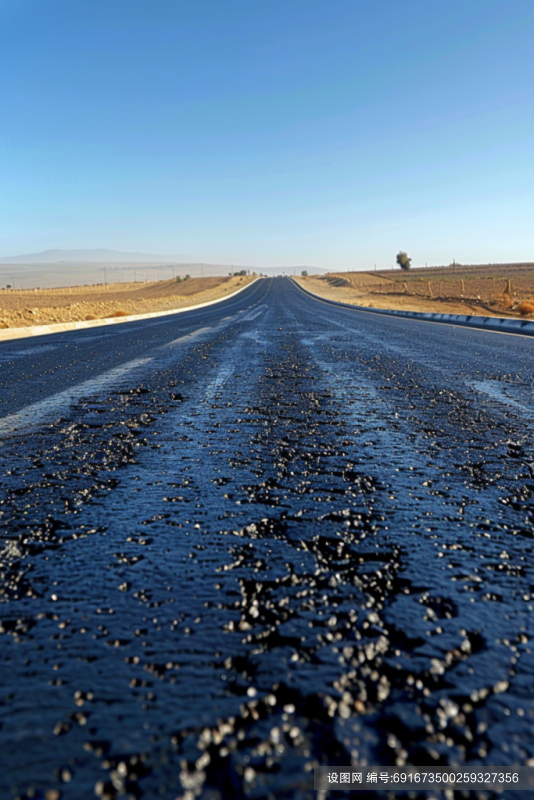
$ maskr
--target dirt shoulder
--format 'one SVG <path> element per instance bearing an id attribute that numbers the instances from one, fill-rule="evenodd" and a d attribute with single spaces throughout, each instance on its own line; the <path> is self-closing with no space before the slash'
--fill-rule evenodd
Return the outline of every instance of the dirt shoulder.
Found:
<path id="1" fill-rule="evenodd" d="M 170 311 L 220 299 L 253 281 L 256 276 L 244 276 L 194 278 L 180 281 L 174 280 L 145 283 L 125 283 L 43 290 L 0 290 L 0 328 L 15 328 L 136 315 L 152 312 Z"/>
<path id="2" fill-rule="evenodd" d="M 371 308 L 454 314 L 534 319 L 534 269 L 532 274 L 514 282 L 508 276 L 490 275 L 479 275 L 475 277 L 428 279 L 410 274 L 409 278 L 396 274 L 390 275 L 367 273 L 332 273 L 321 276 L 300 277 L 295 279 L 305 288 L 323 298 Z"/>

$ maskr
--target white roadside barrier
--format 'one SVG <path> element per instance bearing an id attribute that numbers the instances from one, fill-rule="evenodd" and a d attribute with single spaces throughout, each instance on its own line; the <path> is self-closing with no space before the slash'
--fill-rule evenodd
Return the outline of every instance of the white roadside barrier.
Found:
<path id="1" fill-rule="evenodd" d="M 371 313 L 412 319 L 420 321 L 425 321 L 479 329 L 490 331 L 527 336 L 534 336 L 534 321 L 496 317 L 485 317 L 474 315 L 461 315 L 426 312 L 414 312 L 410 311 L 381 309 L 355 305 L 325 298 L 305 288 L 300 284 L 292 279 L 294 283 L 300 290 L 314 298 L 333 305 Z"/>
<path id="2" fill-rule="evenodd" d="M 107 325 L 125 323 L 177 314 L 213 305 L 234 297 L 257 282 L 259 277 L 244 286 L 229 294 L 213 300 L 182 308 L 156 312 L 150 312 L 134 315 L 68 322 L 45 325 L 0 329 L 0 341 L 13 340 L 27 337 L 44 335 Z"/>

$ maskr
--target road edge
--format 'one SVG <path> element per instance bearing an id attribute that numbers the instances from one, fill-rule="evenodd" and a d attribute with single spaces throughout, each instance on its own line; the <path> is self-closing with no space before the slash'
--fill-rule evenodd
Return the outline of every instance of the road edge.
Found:
<path id="1" fill-rule="evenodd" d="M 123 323 L 132 322 L 187 312 L 220 303 L 237 295 L 257 282 L 261 278 L 258 277 L 230 294 L 217 299 L 178 309 L 140 314 L 121 317 L 113 317 L 91 320 L 82 320 L 64 323 L 55 323 L 47 325 L 0 329 L 0 341 L 10 341 L 35 336 L 40 336 L 50 334 Z"/>
<path id="2" fill-rule="evenodd" d="M 323 297 L 305 288 L 292 277 L 290 279 L 294 285 L 304 293 L 313 298 L 332 305 L 375 314 L 394 316 L 416 320 L 484 330 L 526 336 L 534 336 L 534 321 L 495 317 L 485 317 L 474 315 L 443 314 L 431 312 L 417 312 L 389 309 L 379 309 L 370 307 L 360 306 L 333 300 Z"/>

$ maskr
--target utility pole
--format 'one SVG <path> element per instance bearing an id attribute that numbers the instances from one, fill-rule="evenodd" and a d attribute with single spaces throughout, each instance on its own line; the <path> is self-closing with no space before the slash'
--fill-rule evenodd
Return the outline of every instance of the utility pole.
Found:
<path id="1" fill-rule="evenodd" d="M 107 286 L 107 273 L 105 265 L 104 268 L 104 274 L 105 282 L 105 286 Z"/>

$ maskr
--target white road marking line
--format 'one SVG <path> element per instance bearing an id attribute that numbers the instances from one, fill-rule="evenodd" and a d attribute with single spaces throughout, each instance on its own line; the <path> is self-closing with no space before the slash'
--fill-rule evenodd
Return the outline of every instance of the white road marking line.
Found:
<path id="1" fill-rule="evenodd" d="M 23 428 L 32 427 L 41 422 L 54 416 L 68 408 L 74 402 L 92 393 L 100 391 L 116 383 L 126 375 L 152 361 L 152 357 L 135 359 L 112 369 L 96 378 L 91 379 L 38 402 L 27 406 L 15 413 L 0 419 L 0 437 Z"/>
<path id="2" fill-rule="evenodd" d="M 186 343 L 194 339 L 211 330 L 212 330 L 211 326 L 209 327 L 204 327 L 196 330 L 190 333 L 169 342 L 163 345 L 161 349 L 166 349 L 178 345 Z"/>
<path id="3" fill-rule="evenodd" d="M 249 312 L 247 312 L 245 316 L 241 318 L 240 322 L 245 321 L 252 321 L 254 320 L 263 313 L 266 308 L 267 310 L 267 305 L 262 303 L 258 308 L 254 309 Z"/>

